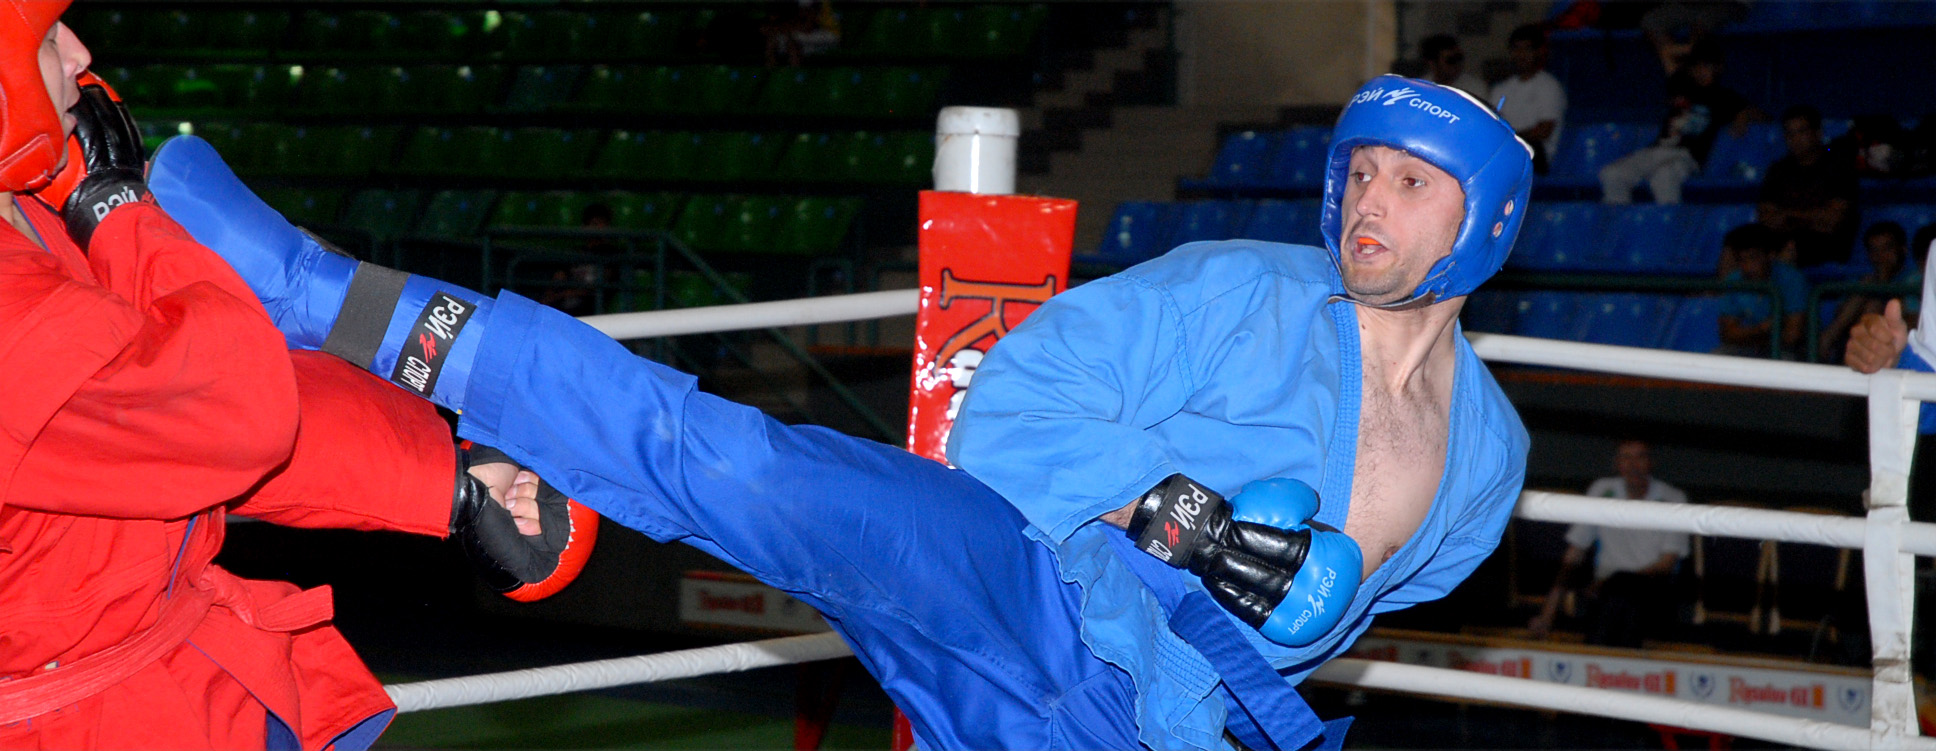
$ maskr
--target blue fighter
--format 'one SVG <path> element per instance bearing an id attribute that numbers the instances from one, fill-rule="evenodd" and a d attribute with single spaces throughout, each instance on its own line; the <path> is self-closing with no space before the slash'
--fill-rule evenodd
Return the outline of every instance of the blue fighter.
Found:
<path id="1" fill-rule="evenodd" d="M 954 429 L 949 455 L 964 471 L 821 428 L 784 426 L 753 409 L 695 391 L 693 377 L 639 358 L 588 326 L 509 292 L 494 297 L 341 257 L 260 203 L 201 140 L 179 137 L 157 151 L 149 180 L 156 199 L 201 242 L 223 254 L 255 291 L 292 346 L 329 351 L 461 413 L 460 435 L 501 448 L 589 507 L 655 538 L 694 545 L 817 607 L 910 718 L 922 748 L 1297 748 L 1341 743 L 1344 723 L 1320 724 L 1292 686 L 1349 646 L 1377 614 L 1445 595 L 1496 546 L 1522 484 L 1528 439 L 1515 414 L 1456 326 L 1463 298 L 1502 266 L 1527 208 L 1532 152 L 1493 111 L 1458 90 L 1388 75 L 1367 84 L 1346 107 L 1333 134 L 1322 219 L 1327 249 L 1247 241 L 1196 244 L 1051 299 L 989 352 Z"/>

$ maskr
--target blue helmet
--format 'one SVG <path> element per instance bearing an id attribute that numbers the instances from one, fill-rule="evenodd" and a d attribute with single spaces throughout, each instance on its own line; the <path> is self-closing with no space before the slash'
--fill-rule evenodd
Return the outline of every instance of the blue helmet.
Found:
<path id="1" fill-rule="evenodd" d="M 1483 103 L 1460 90 L 1417 79 L 1383 74 L 1364 85 L 1347 105 L 1333 131 L 1325 179 L 1321 229 L 1334 264 L 1339 264 L 1344 212 L 1342 204 L 1349 161 L 1356 146 L 1379 145 L 1402 150 L 1437 167 L 1460 181 L 1465 196 L 1464 217 L 1449 255 L 1436 263 L 1408 298 L 1385 308 L 1467 295 L 1502 267 L 1518 234 L 1527 207 L 1532 177 L 1532 150 L 1507 123 Z"/>

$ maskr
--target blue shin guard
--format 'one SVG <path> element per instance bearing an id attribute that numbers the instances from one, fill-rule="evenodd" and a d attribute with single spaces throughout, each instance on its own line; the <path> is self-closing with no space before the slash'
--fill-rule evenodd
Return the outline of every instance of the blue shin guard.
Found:
<path id="1" fill-rule="evenodd" d="M 464 288 L 355 260 L 293 225 L 246 187 L 207 142 L 189 135 L 168 140 L 156 151 L 148 177 L 156 202 L 198 241 L 225 258 L 256 294 L 292 349 L 319 349 L 345 359 L 445 407 L 461 411 L 474 357 L 493 304 L 489 298 Z"/>

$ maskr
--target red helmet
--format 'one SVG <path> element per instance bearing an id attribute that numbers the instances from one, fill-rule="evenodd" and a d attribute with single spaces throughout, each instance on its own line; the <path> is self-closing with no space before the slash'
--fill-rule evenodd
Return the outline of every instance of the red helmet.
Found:
<path id="1" fill-rule="evenodd" d="M 0 0 L 0 191 L 26 191 L 44 186 L 52 177 L 64 148 L 61 115 L 46 92 L 38 57 L 45 36 L 69 5 L 71 0 Z"/>

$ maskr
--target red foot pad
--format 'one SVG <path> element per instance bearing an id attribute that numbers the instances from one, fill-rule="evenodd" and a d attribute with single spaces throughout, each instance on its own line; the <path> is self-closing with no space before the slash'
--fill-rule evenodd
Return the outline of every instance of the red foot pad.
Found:
<path id="1" fill-rule="evenodd" d="M 508 598 L 522 602 L 532 602 L 551 596 L 569 585 L 582 572 L 596 543 L 600 517 L 596 512 L 573 500 L 568 500 L 571 533 L 565 549 L 560 555 L 558 566 L 552 574 L 541 581 L 522 585 L 515 589 L 502 593 Z"/>

